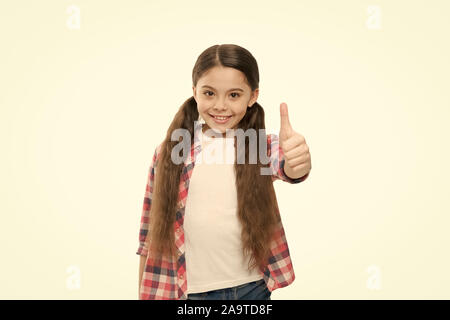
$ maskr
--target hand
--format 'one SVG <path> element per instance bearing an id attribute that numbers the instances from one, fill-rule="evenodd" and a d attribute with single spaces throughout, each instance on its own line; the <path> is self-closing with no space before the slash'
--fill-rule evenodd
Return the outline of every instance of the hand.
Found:
<path id="1" fill-rule="evenodd" d="M 280 113 L 281 123 L 279 137 L 279 143 L 284 153 L 285 164 L 284 169 L 286 175 L 293 179 L 302 177 L 311 171 L 311 159 L 308 146 L 304 137 L 300 134 L 294 131 L 289 121 L 287 103 L 280 103 Z"/>

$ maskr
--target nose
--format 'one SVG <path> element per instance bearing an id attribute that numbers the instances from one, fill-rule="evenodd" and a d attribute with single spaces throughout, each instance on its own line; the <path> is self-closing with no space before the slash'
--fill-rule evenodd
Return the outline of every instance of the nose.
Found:
<path id="1" fill-rule="evenodd" d="M 228 108 L 224 105 L 226 104 L 222 103 L 220 104 L 216 104 L 213 109 L 215 111 L 221 113 L 219 112 L 223 112 L 227 110 Z"/>

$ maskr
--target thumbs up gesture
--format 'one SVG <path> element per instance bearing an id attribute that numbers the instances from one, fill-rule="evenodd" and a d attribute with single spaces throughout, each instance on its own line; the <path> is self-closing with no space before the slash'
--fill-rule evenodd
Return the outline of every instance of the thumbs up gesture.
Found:
<path id="1" fill-rule="evenodd" d="M 288 177 L 294 179 L 302 177 L 311 171 L 311 159 L 308 146 L 304 137 L 300 134 L 294 131 L 289 121 L 288 109 L 286 103 L 280 103 L 280 113 L 281 123 L 279 137 L 279 143 L 284 155 L 285 162 L 284 171 Z"/>

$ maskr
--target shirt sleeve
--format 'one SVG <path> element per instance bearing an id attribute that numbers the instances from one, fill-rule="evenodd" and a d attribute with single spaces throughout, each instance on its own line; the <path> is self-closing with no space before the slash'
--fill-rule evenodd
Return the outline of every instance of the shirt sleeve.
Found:
<path id="1" fill-rule="evenodd" d="M 154 153 L 148 173 L 143 204 L 142 215 L 141 215 L 139 235 L 139 246 L 136 254 L 144 256 L 148 256 L 148 249 L 146 239 L 149 230 L 149 215 L 151 207 L 153 188 L 155 173 L 155 167 L 157 156 L 158 147 L 156 148 Z"/>
<path id="2" fill-rule="evenodd" d="M 285 160 L 284 157 L 284 153 L 279 143 L 279 139 L 278 135 L 274 134 L 268 134 L 268 145 L 270 145 L 270 162 L 272 173 L 272 181 L 278 180 L 278 179 L 292 184 L 296 184 L 301 182 L 305 180 L 309 175 L 309 171 L 305 176 L 294 179 L 288 177 L 284 171 Z"/>

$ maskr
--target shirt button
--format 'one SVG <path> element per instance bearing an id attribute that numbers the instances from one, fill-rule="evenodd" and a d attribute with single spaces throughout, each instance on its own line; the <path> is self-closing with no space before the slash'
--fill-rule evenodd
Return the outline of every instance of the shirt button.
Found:
<path id="1" fill-rule="evenodd" d="M 184 278 L 183 275 L 181 275 L 178 277 L 182 280 Z"/>

